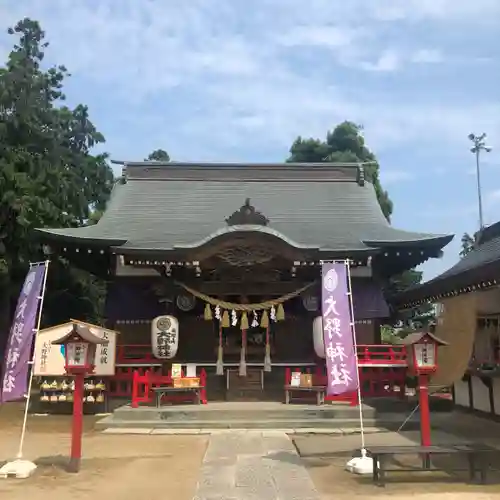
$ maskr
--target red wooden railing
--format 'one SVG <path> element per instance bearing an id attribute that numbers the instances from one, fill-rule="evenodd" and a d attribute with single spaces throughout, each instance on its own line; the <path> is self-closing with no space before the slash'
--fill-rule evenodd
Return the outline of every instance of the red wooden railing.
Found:
<path id="1" fill-rule="evenodd" d="M 403 345 L 357 345 L 358 364 L 360 365 L 367 364 L 376 365 L 407 366 L 407 358 L 406 347 Z"/>
<path id="2" fill-rule="evenodd" d="M 342 401 L 349 402 L 351 406 L 356 406 L 358 403 L 357 391 L 347 393 L 340 396 L 326 396 L 325 399 L 327 401 Z M 327 378 L 325 374 L 322 366 L 316 366 L 313 375 L 313 385 L 322 385 L 326 386 L 327 382 Z M 285 385 L 290 385 L 291 381 L 291 376 L 292 370 L 288 366 L 285 370 Z M 304 372 L 299 368 L 295 368 L 294 372 Z M 307 368 L 306 373 L 311 373 L 311 369 Z"/>
<path id="3" fill-rule="evenodd" d="M 161 374 L 162 366 L 155 367 L 151 367 L 145 364 L 142 366 L 116 366 L 115 371 L 115 375 L 109 378 L 109 386 L 108 395 L 112 397 L 121 397 L 130 398 L 132 394 L 133 378 L 136 372 L 140 375 L 145 375 L 147 371 L 157 374 Z"/>
<path id="4" fill-rule="evenodd" d="M 367 367 L 359 366 L 359 378 L 362 397 L 370 398 L 375 397 L 392 397 L 396 396 L 400 398 L 405 398 L 406 375 L 406 371 L 405 367 Z M 348 402 L 353 406 L 358 405 L 358 395 L 356 391 L 337 396 L 326 396 L 324 400 L 331 401 L 343 401 Z M 324 363 L 317 365 L 314 371 L 313 380 L 313 385 L 327 385 L 327 378 Z M 289 385 L 291 381 L 292 368 L 285 368 L 285 385 Z M 295 368 L 295 372 L 304 372 L 299 368 Z M 311 370 L 306 370 L 306 373 L 311 373 Z"/>
<path id="5" fill-rule="evenodd" d="M 152 349 L 150 344 L 130 344 L 126 345 L 118 345 L 116 349 L 116 364 L 148 364 L 158 362 L 158 360 L 152 355 Z"/>
<path id="6" fill-rule="evenodd" d="M 363 396 L 370 397 L 388 396 L 394 394 L 394 387 L 400 387 L 401 395 L 404 395 L 404 382 L 407 371 L 402 369 L 407 366 L 405 346 L 385 345 L 357 345 L 358 362 L 360 366 L 360 378 Z M 140 376 L 144 376 L 148 372 L 153 376 L 161 376 L 161 368 L 159 360 L 153 357 L 150 344 L 136 344 L 132 345 L 118 345 L 116 353 L 116 371 L 114 376 L 109 378 L 109 396 L 131 398 L 133 390 L 133 380 L 135 371 Z M 340 399 L 356 404 L 357 400 L 355 396 L 348 395 Z M 325 376 L 324 368 L 317 367 L 315 372 L 317 376 L 321 375 Z M 290 375 L 285 375 L 286 381 L 290 379 Z M 311 369 L 307 368 L 306 372 L 311 374 Z M 339 400 L 339 398 L 328 397 L 330 399 Z"/>
<path id="7" fill-rule="evenodd" d="M 153 395 L 152 388 L 160 386 L 171 385 L 172 381 L 171 370 L 166 376 L 149 370 L 142 374 L 137 370 L 133 372 L 132 387 L 132 393 L 131 404 L 132 408 L 137 408 L 140 403 L 151 403 L 153 400 Z M 186 394 L 177 394 L 165 395 L 162 399 L 166 401 L 179 403 L 192 402 L 194 395 L 187 392 Z M 200 375 L 200 385 L 203 387 L 200 391 L 200 400 L 202 404 L 207 404 L 206 381 L 206 371 L 201 368 Z M 184 377 L 183 371 L 180 377 Z"/>
<path id="8" fill-rule="evenodd" d="M 373 364 L 406 366 L 406 348 L 402 345 L 357 345 L 358 364 Z M 116 364 L 133 364 L 137 365 L 142 364 L 153 364 L 159 362 L 152 354 L 150 344 L 135 344 L 133 345 L 121 345 L 117 346 L 116 359 Z"/>

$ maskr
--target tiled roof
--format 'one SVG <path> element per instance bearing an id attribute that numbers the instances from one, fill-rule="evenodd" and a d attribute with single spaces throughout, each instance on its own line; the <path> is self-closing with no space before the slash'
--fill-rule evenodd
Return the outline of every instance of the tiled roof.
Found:
<path id="1" fill-rule="evenodd" d="M 471 286 L 488 279 L 492 280 L 500 276 L 500 222 L 482 230 L 478 238 L 479 244 L 449 269 L 436 277 L 420 285 L 406 291 L 396 298 L 396 302 L 401 303 L 408 303 L 425 299 L 429 297 L 440 295 L 454 290 L 460 288 Z M 498 269 L 494 266 L 498 262 Z"/>
<path id="2" fill-rule="evenodd" d="M 372 183 L 363 181 L 357 168 L 326 164 L 314 165 L 216 165 L 170 164 L 163 166 L 142 164 L 126 164 L 125 181 L 116 184 L 108 208 L 97 225 L 74 229 L 39 229 L 49 237 L 58 237 L 64 239 L 95 240 L 114 245 L 123 244 L 125 248 L 164 249 L 194 245 L 227 227 L 225 219 L 240 208 L 248 197 L 252 206 L 270 220 L 265 230 L 275 232 L 293 244 L 327 250 L 364 250 L 386 245 L 430 244 L 440 248 L 451 240 L 451 236 L 436 235 L 410 232 L 393 228 L 386 220 L 381 210 Z"/>

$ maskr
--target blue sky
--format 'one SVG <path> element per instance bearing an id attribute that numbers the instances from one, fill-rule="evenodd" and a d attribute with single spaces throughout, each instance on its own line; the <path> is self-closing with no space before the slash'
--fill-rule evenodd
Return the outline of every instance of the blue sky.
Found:
<path id="1" fill-rule="evenodd" d="M 51 44 L 46 60 L 65 64 L 73 75 L 65 87 L 69 104 L 84 103 L 90 106 L 92 119 L 107 139 L 106 149 L 114 159 L 141 160 L 153 149 L 164 148 L 175 160 L 283 161 L 295 136 L 325 137 L 326 131 L 345 119 L 363 124 L 366 141 L 379 158 L 383 183 L 395 204 L 393 225 L 409 230 L 457 234 L 441 259 L 424 264 L 426 279 L 451 266 L 458 258 L 461 233 L 477 229 L 478 220 L 473 158 L 467 134 L 487 132 L 492 152 L 484 156 L 482 166 L 485 222 L 496 222 L 500 205 L 500 0 L 253 0 L 249 2 L 234 0 L 0 0 L 0 19 L 5 28 L 26 15 L 40 21 Z M 0 55 L 4 60 L 13 40 L 0 34 Z"/>

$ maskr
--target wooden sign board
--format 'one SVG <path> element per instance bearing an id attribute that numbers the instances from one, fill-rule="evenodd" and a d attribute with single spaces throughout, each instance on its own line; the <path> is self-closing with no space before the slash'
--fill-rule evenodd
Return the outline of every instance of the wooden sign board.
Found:
<path id="1" fill-rule="evenodd" d="M 71 331 L 74 323 L 82 324 L 88 327 L 92 333 L 102 339 L 108 340 L 108 344 L 98 345 L 97 348 L 95 364 L 95 376 L 111 376 L 115 374 L 115 366 L 116 340 L 117 332 L 112 330 L 74 320 L 73 321 L 45 329 L 39 331 L 35 341 L 34 362 L 34 370 L 33 374 L 36 376 L 66 376 L 65 366 L 64 347 L 59 345 L 52 345 L 52 341 L 56 340 L 60 338 Z"/>
<path id="2" fill-rule="evenodd" d="M 292 372 L 291 375 L 291 380 L 290 385 L 293 387 L 300 387 L 301 377 L 301 373 L 299 372 Z"/>

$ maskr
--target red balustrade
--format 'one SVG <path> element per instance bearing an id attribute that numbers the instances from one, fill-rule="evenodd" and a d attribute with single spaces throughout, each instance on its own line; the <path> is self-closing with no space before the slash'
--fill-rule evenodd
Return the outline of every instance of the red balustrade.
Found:
<path id="1" fill-rule="evenodd" d="M 133 381 L 134 375 L 136 372 L 140 375 L 144 375 L 149 371 L 153 373 L 161 373 L 161 366 L 155 367 L 146 366 L 116 366 L 115 375 L 109 378 L 109 386 L 108 395 L 111 397 L 119 397 L 130 398 L 132 394 Z"/>
<path id="2" fill-rule="evenodd" d="M 159 361 L 152 355 L 152 349 L 150 344 L 130 344 L 126 345 L 117 345 L 116 350 L 116 364 L 149 364 L 156 363 Z"/>
<path id="3" fill-rule="evenodd" d="M 406 349 L 404 345 L 357 345 L 358 364 L 372 364 L 402 366 L 406 366 Z M 132 345 L 117 345 L 116 364 L 152 364 L 159 362 L 152 354 L 150 344 L 136 344 Z"/>
<path id="4" fill-rule="evenodd" d="M 153 400 L 153 395 L 152 388 L 160 386 L 171 385 L 172 381 L 171 370 L 166 376 L 148 369 L 145 373 L 141 374 L 139 370 L 135 370 L 133 374 L 132 385 L 132 397 L 131 404 L 132 408 L 137 408 L 140 403 L 151 403 Z M 194 395 L 189 393 L 184 394 L 172 394 L 163 396 L 162 400 L 170 402 L 181 403 L 192 402 Z M 207 404 L 206 381 L 206 371 L 202 368 L 200 372 L 200 385 L 203 387 L 200 391 L 200 400 L 202 404 Z M 184 373 L 181 371 L 181 377 L 184 377 Z"/>
<path id="5" fill-rule="evenodd" d="M 407 366 L 407 357 L 405 345 L 358 345 L 357 348 L 358 364 L 360 365 L 367 364 L 374 365 L 397 366 Z"/>
<path id="6" fill-rule="evenodd" d="M 325 401 L 338 401 L 349 402 L 351 406 L 356 406 L 358 403 L 357 391 L 353 391 L 339 396 L 325 396 Z M 313 377 L 313 385 L 323 386 L 327 386 L 327 378 L 325 374 L 322 366 L 317 365 L 314 372 Z M 292 370 L 288 366 L 285 370 L 285 385 L 290 385 L 291 381 L 291 376 Z M 296 372 L 302 372 L 301 368 L 298 367 L 293 370 Z M 311 373 L 310 368 L 307 368 L 306 373 Z M 315 401 L 315 395 L 314 398 Z M 311 399 L 312 402 L 312 396 Z"/>
<path id="7" fill-rule="evenodd" d="M 405 367 L 407 366 L 405 346 L 393 345 L 358 345 L 357 350 L 362 396 L 369 397 L 394 396 L 395 388 L 399 388 L 399 395 L 404 398 L 406 372 Z M 152 356 L 150 344 L 117 345 L 116 364 L 116 374 L 109 379 L 109 396 L 130 398 L 133 394 L 134 376 L 145 376 L 148 372 L 150 377 L 161 377 L 161 366 L 151 366 L 159 362 Z M 327 400 L 348 401 L 353 405 L 357 404 L 357 394 L 348 394 L 339 397 L 329 396 Z M 317 366 L 315 373 L 317 383 L 326 384 L 326 375 L 322 366 Z M 291 377 L 291 370 L 287 368 L 285 374 L 285 382 L 289 384 Z M 165 382 L 162 378 L 155 385 Z M 307 368 L 305 373 L 311 373 L 311 369 Z M 302 371 L 298 367 L 295 371 Z"/>

